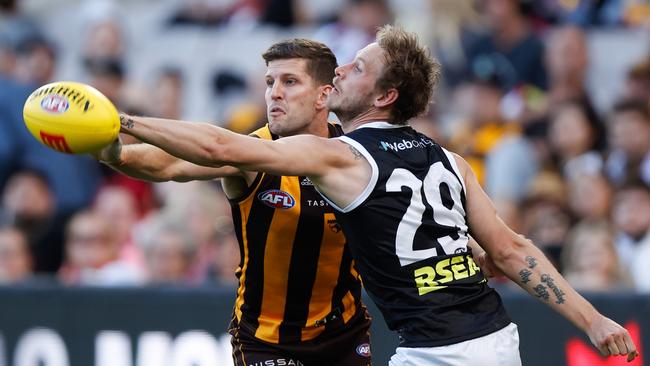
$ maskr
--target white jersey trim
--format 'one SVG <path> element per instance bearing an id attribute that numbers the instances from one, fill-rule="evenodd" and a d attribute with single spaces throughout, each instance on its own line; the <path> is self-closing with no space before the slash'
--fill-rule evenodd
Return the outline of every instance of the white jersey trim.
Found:
<path id="1" fill-rule="evenodd" d="M 375 122 L 370 122 L 357 127 L 355 130 L 357 129 L 366 128 L 377 128 L 388 129 L 399 128 L 410 127 L 407 125 L 401 125 L 391 124 L 387 122 L 383 121 L 377 121 Z"/>
<path id="2" fill-rule="evenodd" d="M 352 146 L 360 152 L 366 159 L 370 165 L 372 170 L 372 175 L 367 185 L 361 194 L 344 208 L 340 207 L 329 199 L 317 186 L 313 186 L 318 192 L 332 207 L 341 212 L 346 213 L 351 211 L 361 205 L 369 196 L 375 187 L 379 176 L 377 164 L 368 151 L 358 142 L 346 136 L 341 136 L 336 138 Z"/>
<path id="3" fill-rule="evenodd" d="M 455 158 L 452 153 L 441 146 L 441 148 L 447 157 L 454 171 L 461 183 L 464 192 L 467 192 L 463 175 L 461 174 L 459 169 Z"/>

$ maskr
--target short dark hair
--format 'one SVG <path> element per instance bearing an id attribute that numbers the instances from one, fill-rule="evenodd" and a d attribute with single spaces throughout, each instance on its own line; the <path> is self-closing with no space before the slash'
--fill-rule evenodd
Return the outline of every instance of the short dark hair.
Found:
<path id="1" fill-rule="evenodd" d="M 416 35 L 407 31 L 400 27 L 390 25 L 386 25 L 379 28 L 376 38 L 377 43 L 385 53 L 385 64 L 381 75 L 378 79 L 376 85 L 379 89 L 386 90 L 394 88 L 400 93 L 391 111 L 391 124 L 406 124 L 408 120 L 423 114 L 427 111 L 435 88 L 440 77 L 441 67 L 437 60 L 431 56 L 427 48 L 421 45 Z"/>
<path id="2" fill-rule="evenodd" d="M 647 102 L 643 100 L 639 99 L 624 99 L 619 101 L 614 105 L 613 109 L 613 113 L 615 114 L 633 112 L 638 114 L 642 116 L 646 120 L 650 120 L 650 109 Z"/>
<path id="3" fill-rule="evenodd" d="M 267 49 L 262 55 L 267 65 L 272 61 L 295 58 L 307 60 L 306 71 L 319 85 L 331 84 L 335 74 L 335 70 L 338 66 L 336 57 L 329 47 L 322 43 L 307 39 L 297 38 L 282 41 L 274 44 Z"/>

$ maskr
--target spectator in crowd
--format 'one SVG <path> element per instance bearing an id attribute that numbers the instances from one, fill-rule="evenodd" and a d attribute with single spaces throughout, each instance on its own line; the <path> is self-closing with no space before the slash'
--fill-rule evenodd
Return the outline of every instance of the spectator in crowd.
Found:
<path id="1" fill-rule="evenodd" d="M 582 103 L 571 101 L 556 106 L 551 116 L 548 134 L 548 142 L 556 160 L 557 168 L 566 179 L 570 179 L 580 174 L 595 174 L 601 171 L 603 164 L 603 159 L 597 148 L 597 143 L 600 139 L 600 128 L 596 121 L 591 120 Z"/>
<path id="2" fill-rule="evenodd" d="M 628 0 L 620 2 L 622 7 L 622 20 L 624 24 L 630 27 L 643 27 L 647 29 L 650 25 L 650 3 L 644 0 Z"/>
<path id="3" fill-rule="evenodd" d="M 184 84 L 183 73 L 179 68 L 171 67 L 165 67 L 157 73 L 152 90 L 152 95 L 147 109 L 150 115 L 161 118 L 172 119 L 179 119 L 183 114 L 183 92 Z"/>
<path id="4" fill-rule="evenodd" d="M 606 161 L 606 171 L 608 176 L 617 186 L 627 181 L 641 179 L 646 185 L 650 185 L 650 112 L 647 102 L 640 100 L 623 100 L 615 105 L 609 124 L 609 141 L 612 148 Z"/>
<path id="5" fill-rule="evenodd" d="M 559 103 L 574 101 L 583 105 L 589 117 L 596 120 L 596 112 L 586 86 L 586 78 L 590 60 L 586 34 L 578 27 L 567 25 L 552 30 L 545 43 L 545 64 L 548 75 L 548 85 L 547 102 L 543 112 L 548 113 L 551 107 Z"/>
<path id="6" fill-rule="evenodd" d="M 16 228 L 10 226 L 0 227 L 0 284 L 4 285 L 20 283 L 29 280 L 33 272 L 33 264 L 28 241 L 24 233 Z"/>
<path id="7" fill-rule="evenodd" d="M 108 0 L 91 0 L 83 3 L 80 13 L 80 17 L 83 22 L 82 27 L 82 33 L 84 37 L 82 40 L 82 57 L 84 60 L 91 59 L 123 59 L 127 51 L 127 34 L 124 23 L 122 21 L 126 15 L 124 11 L 117 2 Z"/>
<path id="8" fill-rule="evenodd" d="M 468 47 L 468 61 L 466 74 L 482 77 L 491 74 L 501 75 L 501 86 L 505 92 L 521 84 L 530 84 L 543 90 L 547 88 L 546 72 L 543 62 L 544 47 L 542 42 L 531 30 L 523 11 L 523 3 L 517 0 L 486 0 L 480 3 L 487 19 L 489 29 L 487 33 L 473 41 Z"/>
<path id="9" fill-rule="evenodd" d="M 477 8 L 477 2 L 469 1 L 445 0 L 428 0 L 432 12 L 423 14 L 413 14 L 413 7 L 398 7 L 397 12 L 405 12 L 409 17 L 403 19 L 405 24 L 410 24 L 414 18 L 423 20 L 421 26 L 426 28 L 426 33 L 422 35 L 427 40 L 446 73 L 442 76 L 446 86 L 453 88 L 457 86 L 462 82 L 467 62 L 466 45 L 474 40 L 483 30 L 486 25 Z M 398 13 L 398 21 L 401 20 Z"/>
<path id="10" fill-rule="evenodd" d="M 612 214 L 612 218 L 617 230 L 616 243 L 616 248 L 623 266 L 630 269 L 636 288 L 648 289 L 650 277 L 647 277 L 650 260 L 649 250 L 650 244 L 650 189 L 647 185 L 637 182 L 631 182 L 618 190 L 615 196 Z"/>
<path id="11" fill-rule="evenodd" d="M 80 53 L 82 65 L 85 74 L 86 82 L 95 87 L 116 105 L 118 109 L 135 113 L 143 113 L 145 108 L 137 91 L 127 74 L 127 62 L 128 42 L 126 25 L 123 21 L 124 11 L 117 2 L 104 0 L 94 0 L 85 3 L 81 12 L 82 18 L 84 22 L 82 43 Z"/>
<path id="12" fill-rule="evenodd" d="M 148 284 L 189 284 L 190 276 L 189 269 L 195 257 L 197 247 L 196 243 L 188 230 L 184 226 L 170 221 L 163 218 L 159 218 L 157 225 L 150 237 L 149 242 L 145 244 L 144 253 L 145 251 L 147 280 Z"/>
<path id="13" fill-rule="evenodd" d="M 207 282 L 231 286 L 236 286 L 238 282 L 236 277 L 232 275 L 241 264 L 240 262 L 239 245 L 236 238 L 232 224 L 225 225 L 220 229 L 216 240 L 218 248 L 217 255 L 213 257 L 213 263 L 208 269 Z"/>
<path id="14" fill-rule="evenodd" d="M 499 86 L 500 84 L 498 75 L 491 75 L 485 80 L 477 78 L 462 87 L 465 91 L 456 95 L 458 99 L 452 102 L 459 105 L 456 109 L 463 109 L 464 120 L 457 122 L 451 135 L 449 143 L 454 150 L 462 152 L 471 166 L 481 184 L 485 185 L 486 181 L 485 158 L 504 138 L 515 136 L 519 134 L 519 126 L 515 123 L 511 123 L 504 118 L 500 107 L 503 93 Z"/>
<path id="15" fill-rule="evenodd" d="M 0 74 L 4 75 L 8 75 L 12 74 L 16 63 L 15 56 L 15 48 L 22 39 L 26 39 L 42 35 L 41 30 L 35 19 L 24 13 L 20 8 L 18 0 L 4 0 L 0 2 Z"/>
<path id="16" fill-rule="evenodd" d="M 531 239 L 547 256 L 556 267 L 560 269 L 560 254 L 565 242 L 572 223 L 566 204 L 567 191 L 565 181 L 556 172 L 546 171 L 537 175 L 530 184 L 528 191 L 521 203 L 521 214 L 518 218 L 522 234 Z"/>
<path id="17" fill-rule="evenodd" d="M 104 217 L 95 212 L 85 210 L 74 215 L 67 226 L 65 247 L 66 255 L 66 260 L 59 273 L 59 278 L 64 284 L 71 285 L 116 286 L 137 285 L 143 283 L 143 274 L 135 267 L 129 263 L 119 258 L 120 247 L 115 237 L 112 223 Z"/>
<path id="18" fill-rule="evenodd" d="M 189 232 L 196 244 L 195 255 L 188 271 L 193 283 L 205 282 L 208 278 L 215 262 L 222 260 L 229 261 L 221 257 L 221 242 L 225 241 L 224 237 L 225 233 L 233 235 L 232 222 L 229 203 L 221 188 L 211 182 L 195 182 L 183 183 L 183 188 L 174 183 L 161 183 L 165 184 L 172 184 L 171 193 L 166 200 L 161 212 L 171 221 L 186 223 Z M 235 280 L 234 269 L 227 274 L 229 280 Z M 239 262 L 239 253 L 233 253 Z M 221 272 L 221 268 L 215 272 Z"/>
<path id="19" fill-rule="evenodd" d="M 16 62 L 13 73 L 16 80 L 21 83 L 30 86 L 34 89 L 53 80 L 56 69 L 56 51 L 53 44 L 41 36 L 36 36 L 26 39 L 17 46 L 15 51 L 16 57 Z"/>
<path id="20" fill-rule="evenodd" d="M 637 63 L 628 71 L 625 83 L 624 97 L 628 99 L 646 101 L 650 104 L 650 56 L 647 56 Z"/>
<path id="21" fill-rule="evenodd" d="M 88 75 L 87 83 L 96 88 L 110 100 L 115 104 L 118 109 L 123 109 L 130 108 L 130 106 L 124 97 L 126 84 L 126 71 L 122 60 L 111 58 L 87 58 L 84 62 L 84 67 Z"/>
<path id="22" fill-rule="evenodd" d="M 354 58 L 357 50 L 373 40 L 374 34 L 376 29 L 383 24 L 389 23 L 392 17 L 389 5 L 386 0 L 346 0 L 339 12 L 337 21 L 332 23 L 327 24 L 318 29 L 313 38 L 322 42 L 330 47 L 336 56 L 339 63 L 351 61 Z"/>
<path id="23" fill-rule="evenodd" d="M 14 226 L 26 235 L 33 257 L 34 263 L 33 267 L 36 272 L 54 272 L 61 266 L 63 247 L 63 227 L 67 216 L 56 211 L 56 198 L 53 193 L 46 177 L 40 172 L 34 170 L 24 169 L 17 172 L 9 178 L 2 195 L 2 203 L 0 215 L 4 223 Z"/>
<path id="24" fill-rule="evenodd" d="M 566 245 L 562 248 L 562 262 L 563 274 L 569 283 L 579 291 L 598 292 L 616 292 L 624 290 L 630 290 L 632 286 L 629 275 L 619 261 L 614 244 L 615 230 L 608 222 L 600 220 L 587 220 L 573 227 L 568 236 Z"/>
<path id="25" fill-rule="evenodd" d="M 580 174 L 574 177 L 567 182 L 568 194 L 567 196 L 569 208 L 575 219 L 579 221 L 586 219 L 591 220 L 605 220 L 609 219 L 612 202 L 613 190 L 609 182 L 601 172 L 594 174 Z"/>
<path id="26" fill-rule="evenodd" d="M 107 222 L 111 223 L 112 236 L 118 247 L 118 257 L 122 260 L 129 263 L 135 267 L 143 267 L 143 257 L 139 247 L 134 242 L 132 237 L 134 228 L 141 216 L 137 202 L 132 192 L 123 186 L 115 185 L 109 185 L 101 188 L 97 196 L 93 205 L 93 210 Z"/>
<path id="27" fill-rule="evenodd" d="M 256 22 L 262 9 L 260 1 L 241 1 L 219 2 L 204 0 L 191 0 L 187 1 L 179 2 L 180 6 L 174 11 L 168 23 L 173 26 L 200 26 L 204 27 L 225 25 L 233 16 L 241 21 L 252 23 Z"/>

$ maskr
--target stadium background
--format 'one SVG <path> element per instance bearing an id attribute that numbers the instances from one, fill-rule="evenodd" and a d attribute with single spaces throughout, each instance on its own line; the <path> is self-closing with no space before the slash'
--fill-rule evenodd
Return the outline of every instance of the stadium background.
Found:
<path id="1" fill-rule="evenodd" d="M 650 3 L 643 0 L 331 0 L 133 0 L 129 1 L 1 0 L 0 9 L 0 281 L 0 365 L 159 365 L 165 359 L 176 365 L 220 365 L 229 363 L 227 341 L 221 337 L 233 303 L 233 272 L 239 257 L 227 204 L 217 183 L 209 182 L 151 184 L 127 179 L 85 157 L 63 155 L 42 147 L 24 130 L 21 115 L 24 98 L 39 85 L 55 80 L 84 81 L 101 89 L 121 110 L 154 116 L 209 121 L 245 133 L 264 121 L 263 50 L 275 41 L 296 36 L 319 39 L 334 49 L 341 64 L 351 59 L 357 49 L 370 42 L 376 26 L 393 20 L 420 34 L 443 64 L 445 77 L 428 115 L 414 122 L 415 126 L 470 161 L 505 221 L 540 245 L 572 284 L 609 316 L 633 329 L 643 357 L 631 365 L 643 365 L 650 336 L 650 114 Z M 576 329 L 505 281 L 497 278 L 491 282 L 502 293 L 513 317 L 520 325 L 524 365 L 623 365 L 623 360 L 601 361 Z M 376 314 L 375 363 L 384 365 L 396 342 Z M 68 224 L 81 212 L 91 212 L 94 219 Z"/>

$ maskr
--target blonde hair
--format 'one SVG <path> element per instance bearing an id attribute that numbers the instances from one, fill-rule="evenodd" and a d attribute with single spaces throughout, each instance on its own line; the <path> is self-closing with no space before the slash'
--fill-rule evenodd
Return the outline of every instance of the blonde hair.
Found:
<path id="1" fill-rule="evenodd" d="M 379 28 L 376 38 L 377 43 L 385 53 L 385 64 L 381 75 L 376 82 L 377 88 L 381 90 L 396 89 L 399 95 L 391 111 L 391 124 L 406 124 L 409 119 L 422 115 L 427 111 L 432 98 L 433 92 L 440 78 L 441 67 L 437 60 L 431 56 L 429 50 L 420 43 L 416 34 L 409 32 L 398 26 L 386 25 Z"/>

